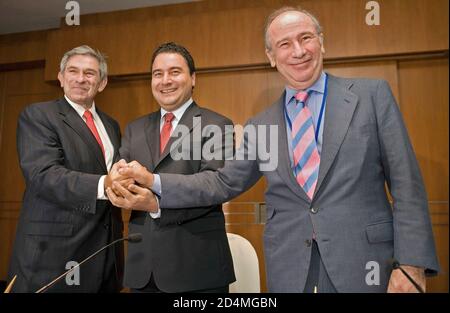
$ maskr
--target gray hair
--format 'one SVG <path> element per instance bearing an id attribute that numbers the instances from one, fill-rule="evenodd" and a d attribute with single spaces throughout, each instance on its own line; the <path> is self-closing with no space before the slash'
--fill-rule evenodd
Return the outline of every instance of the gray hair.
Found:
<path id="1" fill-rule="evenodd" d="M 99 51 L 93 49 L 87 45 L 83 45 L 66 52 L 62 58 L 60 64 L 60 72 L 63 73 L 66 67 L 69 58 L 75 55 L 88 55 L 96 58 L 99 63 L 100 79 L 103 80 L 107 77 L 107 69 L 106 56 Z"/>
<path id="2" fill-rule="evenodd" d="M 318 35 L 322 34 L 322 27 L 319 22 L 317 18 L 311 13 L 310 12 L 299 7 L 285 6 L 273 12 L 267 17 L 264 29 L 265 45 L 267 50 L 271 51 L 271 46 L 268 33 L 268 30 L 273 21 L 279 16 L 287 12 L 299 12 L 304 14 L 311 18 L 313 22 L 316 29 L 316 31 Z M 322 43 L 322 38 L 321 41 Z"/>

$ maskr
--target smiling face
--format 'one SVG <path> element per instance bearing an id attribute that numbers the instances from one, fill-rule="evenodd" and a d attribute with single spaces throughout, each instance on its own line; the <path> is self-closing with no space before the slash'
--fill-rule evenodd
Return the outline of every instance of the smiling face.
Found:
<path id="1" fill-rule="evenodd" d="M 266 52 L 272 67 L 276 67 L 279 72 L 285 79 L 289 87 L 298 90 L 303 90 L 311 86 L 320 76 L 323 66 L 323 57 L 324 51 L 322 34 L 317 34 L 317 30 L 315 24 L 309 16 L 303 13 L 295 11 L 288 11 L 275 18 L 267 30 L 270 44 L 270 48 Z"/>
<path id="2" fill-rule="evenodd" d="M 107 79 L 100 80 L 99 62 L 95 57 L 88 55 L 73 55 L 68 60 L 65 68 L 63 72 L 58 73 L 58 78 L 66 96 L 72 101 L 88 109 L 92 106 L 93 101 L 96 94 L 104 89 L 107 83 Z"/>
<path id="3" fill-rule="evenodd" d="M 153 96 L 160 106 L 164 109 L 171 112 L 177 109 L 185 103 L 192 95 L 192 90 L 195 85 L 195 72 L 191 75 L 186 61 L 179 53 L 161 53 L 155 57 L 152 67 L 152 79 L 151 83 Z"/>

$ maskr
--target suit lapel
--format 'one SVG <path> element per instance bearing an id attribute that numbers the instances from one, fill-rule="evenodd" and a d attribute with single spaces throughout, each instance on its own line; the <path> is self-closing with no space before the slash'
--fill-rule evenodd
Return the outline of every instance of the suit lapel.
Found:
<path id="1" fill-rule="evenodd" d="M 152 172 L 156 167 L 156 163 L 159 159 L 160 132 L 160 110 L 151 114 L 147 120 L 144 127 L 144 131 L 147 143 L 149 147 L 151 163 L 152 169 L 151 167 Z"/>
<path id="2" fill-rule="evenodd" d="M 351 121 L 358 102 L 358 97 L 348 89 L 352 86 L 351 85 L 345 86 L 341 85 L 336 77 L 329 75 L 328 88 L 328 97 L 327 99 L 324 123 L 323 140 L 318 180 L 315 193 L 316 194 L 321 186 L 332 164 L 348 130 Z"/>
<path id="3" fill-rule="evenodd" d="M 189 129 L 189 133 L 184 133 L 181 138 L 170 137 L 168 142 L 163 152 L 155 165 L 155 168 L 169 155 L 171 151 L 175 150 L 182 142 L 184 137 L 191 133 L 194 126 L 193 122 L 193 118 L 202 115 L 199 108 L 194 101 L 186 110 L 183 115 L 177 126 L 173 131 L 173 132 L 177 131 L 178 125 L 183 125 Z M 173 145 L 175 140 L 179 141 L 177 145 Z M 158 146 L 159 144 L 159 138 L 158 140 Z"/>
<path id="4" fill-rule="evenodd" d="M 103 170 L 107 172 L 104 155 L 100 147 L 95 138 L 83 120 L 78 114 L 70 105 L 64 98 L 59 100 L 60 109 L 60 113 L 63 117 L 63 121 L 77 133 L 82 139 L 86 144 L 89 150 L 94 156 Z"/>
<path id="5" fill-rule="evenodd" d="M 295 178 L 293 171 L 291 167 L 291 162 L 289 156 L 290 151 L 288 143 L 286 124 L 285 118 L 284 107 L 285 91 L 275 106 L 276 113 L 273 115 L 277 117 L 276 123 L 278 126 L 278 133 L 279 155 L 279 163 L 277 169 L 281 177 L 285 182 L 290 189 L 297 195 L 305 201 L 310 202 L 309 198 L 303 189 L 298 183 Z"/>

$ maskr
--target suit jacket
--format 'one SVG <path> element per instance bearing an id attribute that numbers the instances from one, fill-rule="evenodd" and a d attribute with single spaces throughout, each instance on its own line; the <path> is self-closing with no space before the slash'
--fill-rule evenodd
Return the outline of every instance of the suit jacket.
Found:
<path id="1" fill-rule="evenodd" d="M 329 276 L 338 292 L 385 292 L 392 268 L 392 258 L 396 258 L 400 263 L 425 267 L 430 272 L 437 271 L 438 267 L 425 190 L 417 162 L 400 112 L 389 87 L 385 81 L 377 80 L 339 78 L 329 75 L 328 96 L 325 114 L 323 140 L 318 180 L 312 202 L 296 182 L 290 163 L 284 114 L 284 95 L 264 112 L 249 120 L 248 125 L 277 125 L 278 167 L 271 171 L 262 171 L 260 167 L 267 163 L 257 156 L 255 160 L 229 161 L 218 173 L 207 172 L 192 176 L 177 176 L 161 173 L 162 197 L 160 207 L 174 207 L 212 204 L 229 200 L 250 187 L 264 174 L 268 185 L 266 191 L 267 219 L 264 235 L 264 242 L 268 287 L 270 292 L 303 292 L 310 264 L 312 234 L 314 230 L 321 255 Z M 257 146 L 269 147 L 270 139 L 265 141 L 259 132 L 256 140 L 247 136 L 237 155 L 241 154 L 243 149 L 251 150 Z M 391 206 L 385 191 L 386 182 L 394 201 Z"/>
<path id="2" fill-rule="evenodd" d="M 64 98 L 59 100 L 34 104 L 29 106 L 19 115 L 17 135 L 17 145 L 20 164 L 26 182 L 26 186 L 9 271 L 9 278 L 18 275 L 13 291 L 18 292 L 33 292 L 66 271 L 66 263 L 70 261 L 79 262 L 114 239 L 120 238 L 123 228 L 120 211 L 108 201 L 97 199 L 98 182 L 101 176 L 107 173 L 104 157 L 100 147 L 84 121 Z M 119 290 L 123 269 L 123 247 L 119 245 L 103 252 L 80 267 L 80 285 L 67 285 L 64 278 L 48 292 L 97 292 L 105 281 L 112 285 L 109 291 Z M 117 122 L 97 109 L 99 115 L 114 147 L 114 153 L 117 158 L 120 141 L 120 129 Z"/>
<path id="3" fill-rule="evenodd" d="M 129 226 L 129 233 L 143 233 L 142 242 L 129 244 L 125 268 L 124 285 L 137 289 L 145 287 L 148 283 L 152 274 L 159 289 L 165 292 L 183 292 L 224 287 L 235 280 L 231 254 L 226 235 L 224 217 L 220 203 L 207 207 L 195 206 L 184 209 L 172 209 L 168 207 L 161 212 L 161 218 L 152 219 L 147 212 L 132 211 Z M 197 106 L 195 102 L 187 108 L 160 157 L 160 110 L 145 116 L 129 124 L 123 137 L 120 155 L 128 161 L 136 160 L 150 171 L 158 173 L 170 173 L 191 174 L 208 170 L 214 171 L 223 166 L 223 158 L 216 160 L 206 160 L 202 152 L 201 158 L 193 158 L 192 146 L 203 148 L 214 139 L 208 134 L 208 130 L 219 127 L 223 130 L 225 125 L 233 125 L 230 120 L 216 113 Z M 187 160 L 177 160 L 171 157 L 179 152 L 190 154 Z M 221 155 L 225 148 L 221 137 L 214 150 Z M 179 136 L 175 135 L 182 125 L 186 126 L 189 131 Z M 174 198 L 179 195 L 175 191 Z"/>

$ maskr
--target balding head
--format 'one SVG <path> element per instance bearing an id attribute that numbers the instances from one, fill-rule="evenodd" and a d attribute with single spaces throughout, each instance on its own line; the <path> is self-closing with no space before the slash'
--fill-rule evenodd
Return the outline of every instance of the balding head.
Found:
<path id="1" fill-rule="evenodd" d="M 309 14 L 297 9 L 292 9 L 281 9 L 275 12 L 268 21 L 266 33 L 267 43 L 266 54 L 270 61 L 272 67 L 276 67 L 278 71 L 286 81 L 288 86 L 294 89 L 301 90 L 308 88 L 318 79 L 322 71 L 324 50 L 322 33 L 317 32 L 321 29 L 316 19 Z"/>
<path id="2" fill-rule="evenodd" d="M 264 33 L 265 45 L 267 50 L 271 50 L 270 36 L 268 30 L 273 21 L 282 15 L 286 15 L 286 13 L 294 13 L 296 12 L 301 13 L 309 17 L 314 25 L 316 30 L 316 34 L 322 34 L 322 27 L 317 18 L 313 14 L 306 10 L 299 8 L 289 6 L 285 6 L 273 12 L 267 17 L 264 29 Z"/>

